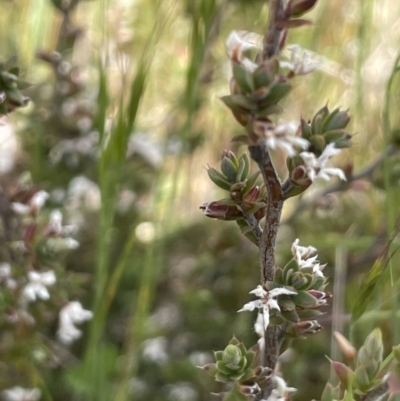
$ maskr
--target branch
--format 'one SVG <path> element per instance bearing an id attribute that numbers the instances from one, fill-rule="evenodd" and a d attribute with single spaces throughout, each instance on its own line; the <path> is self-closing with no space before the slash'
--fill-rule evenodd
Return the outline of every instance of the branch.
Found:
<path id="1" fill-rule="evenodd" d="M 284 21 L 285 11 L 284 4 L 284 0 L 269 0 L 269 15 L 268 26 L 263 42 L 262 59 L 266 60 L 278 54 L 280 50 L 281 39 L 284 29 L 280 23 Z"/>
<path id="2" fill-rule="evenodd" d="M 240 209 L 243 215 L 244 219 L 250 228 L 251 227 L 252 227 L 252 231 L 257 242 L 258 246 L 260 246 L 260 241 L 262 237 L 262 230 L 259 224 L 259 223 L 255 217 L 254 214 L 248 214 L 244 206 L 240 206 Z"/>
<path id="3" fill-rule="evenodd" d="M 283 204 L 283 192 L 280 183 L 273 166 L 267 148 L 265 139 L 260 139 L 258 145 L 253 145 L 249 146 L 249 151 L 252 158 L 257 164 L 261 172 L 267 192 L 267 205 L 265 227 L 262 233 L 261 239 L 259 243 L 260 253 L 261 277 L 262 284 L 274 280 L 275 270 L 275 245 Z"/>

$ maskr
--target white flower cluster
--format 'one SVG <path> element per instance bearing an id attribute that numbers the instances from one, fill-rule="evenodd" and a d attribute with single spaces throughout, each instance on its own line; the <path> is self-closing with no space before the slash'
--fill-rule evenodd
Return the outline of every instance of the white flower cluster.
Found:
<path id="1" fill-rule="evenodd" d="M 280 311 L 280 308 L 276 298 L 280 295 L 293 295 L 297 294 L 296 292 L 283 287 L 279 288 L 275 288 L 267 292 L 261 285 L 258 285 L 256 289 L 249 292 L 255 295 L 260 298 L 259 299 L 245 304 L 238 312 L 247 311 L 252 311 L 257 308 L 262 311 L 263 321 L 264 330 L 266 330 L 269 324 L 270 317 L 269 313 L 270 309 L 275 309 Z"/>
<path id="2" fill-rule="evenodd" d="M 299 239 L 296 239 L 293 243 L 291 249 L 293 255 L 296 262 L 300 268 L 312 268 L 313 273 L 320 277 L 324 277 L 322 270 L 326 265 L 321 265 L 317 259 L 319 255 L 310 256 L 318 250 L 313 246 L 304 247 L 299 245 Z"/>
<path id="3" fill-rule="evenodd" d="M 333 176 L 337 176 L 342 180 L 346 181 L 346 177 L 344 173 L 341 169 L 337 168 L 333 168 L 325 167 L 330 158 L 340 153 L 341 149 L 336 148 L 334 143 L 330 143 L 324 150 L 322 154 L 317 158 L 314 153 L 308 152 L 304 152 L 300 153 L 300 157 L 304 160 L 304 165 L 306 174 L 311 181 L 313 181 L 317 178 L 321 178 L 327 181 Z"/>
<path id="4" fill-rule="evenodd" d="M 298 126 L 290 122 L 280 121 L 276 125 L 262 121 L 255 121 L 253 127 L 255 132 L 266 139 L 267 147 L 274 150 L 277 148 L 281 148 L 286 152 L 288 156 L 293 156 L 297 154 L 295 148 L 307 149 L 311 143 L 305 139 L 294 134 Z"/>

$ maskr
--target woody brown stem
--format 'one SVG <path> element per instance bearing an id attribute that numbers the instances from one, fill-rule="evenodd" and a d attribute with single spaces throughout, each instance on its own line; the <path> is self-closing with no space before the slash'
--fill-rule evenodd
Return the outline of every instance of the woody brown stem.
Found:
<path id="1" fill-rule="evenodd" d="M 280 183 L 273 166 L 268 151 L 265 139 L 260 139 L 258 145 L 249 146 L 249 151 L 252 158 L 257 164 L 261 172 L 267 191 L 267 206 L 264 230 L 259 241 L 261 274 L 261 283 L 263 284 L 274 279 L 276 269 L 275 262 L 275 247 L 284 199 L 284 195 Z M 262 364 L 274 370 L 276 365 L 279 352 L 278 326 L 269 326 L 265 333 L 265 345 L 264 354 L 262 357 Z M 271 394 L 273 383 L 271 382 L 264 390 L 262 396 L 267 398 Z"/>
<path id="2" fill-rule="evenodd" d="M 285 13 L 284 0 L 269 0 L 269 14 L 268 27 L 266 33 L 264 37 L 263 44 L 262 59 L 266 60 L 278 54 L 280 50 L 281 43 L 282 37 L 284 33 L 284 29 L 282 23 L 285 19 Z"/>
<path id="3" fill-rule="evenodd" d="M 275 247 L 277 234 L 284 200 L 283 193 L 280 183 L 273 166 L 267 148 L 266 143 L 264 139 L 260 139 L 258 145 L 249 146 L 249 151 L 252 158 L 257 164 L 261 172 L 267 192 L 266 199 L 267 205 L 265 226 L 259 243 L 260 253 L 261 280 L 262 284 L 273 280 L 275 273 Z"/>

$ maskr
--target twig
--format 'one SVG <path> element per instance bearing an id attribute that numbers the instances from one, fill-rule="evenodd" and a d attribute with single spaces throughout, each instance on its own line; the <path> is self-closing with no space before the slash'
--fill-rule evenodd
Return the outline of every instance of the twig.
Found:
<path id="1" fill-rule="evenodd" d="M 285 12 L 284 5 L 284 0 L 269 0 L 269 16 L 268 27 L 266 33 L 264 37 L 263 44 L 262 59 L 266 60 L 278 54 L 280 49 L 280 44 L 284 28 L 278 23 L 283 21 Z"/>
<path id="2" fill-rule="evenodd" d="M 275 262 L 275 247 L 284 199 L 283 198 L 283 192 L 270 158 L 265 140 L 260 139 L 258 145 L 249 146 L 249 151 L 252 158 L 257 164 L 261 172 L 267 191 L 267 205 L 265 226 L 259 243 L 261 272 L 261 283 L 263 284 L 274 279 L 276 269 Z M 268 326 L 265 335 L 265 344 L 264 353 L 262 357 L 262 364 L 274 370 L 278 359 L 279 349 L 278 327 L 274 326 Z M 263 391 L 262 397 L 268 398 L 272 391 L 273 387 L 272 381 Z"/>
<path id="3" fill-rule="evenodd" d="M 248 214 L 244 206 L 240 206 L 240 209 L 243 215 L 244 219 L 250 228 L 251 227 L 252 227 L 252 231 L 257 241 L 258 246 L 260 246 L 260 241 L 262 237 L 262 232 L 263 232 L 259 224 L 259 223 L 255 217 L 254 214 Z"/>
<path id="4" fill-rule="evenodd" d="M 258 145 L 249 146 L 249 151 L 252 158 L 257 164 L 262 174 L 267 193 L 267 204 L 265 228 L 264 228 L 259 246 L 260 250 L 261 280 L 262 284 L 273 280 L 275 273 L 275 245 L 283 204 L 283 192 L 278 178 L 276 174 L 269 155 L 265 141 L 261 138 Z"/>

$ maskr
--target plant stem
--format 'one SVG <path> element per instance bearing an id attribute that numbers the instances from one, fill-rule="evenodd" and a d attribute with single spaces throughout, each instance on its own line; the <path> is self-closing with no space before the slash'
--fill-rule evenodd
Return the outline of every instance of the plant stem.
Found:
<path id="1" fill-rule="evenodd" d="M 257 164 L 262 174 L 267 191 L 267 206 L 265 227 L 262 234 L 259 244 L 260 254 L 261 276 L 261 283 L 264 284 L 268 281 L 272 281 L 275 274 L 275 244 L 280 221 L 283 204 L 283 192 L 278 178 L 276 174 L 269 155 L 265 141 L 261 138 L 258 145 L 249 146 L 249 151 L 252 158 Z"/>
<path id="2" fill-rule="evenodd" d="M 252 158 L 257 164 L 261 172 L 267 192 L 266 198 L 267 206 L 265 222 L 265 226 L 259 241 L 261 276 L 261 284 L 265 286 L 265 283 L 274 279 L 276 269 L 275 262 L 275 249 L 276 241 L 284 200 L 284 193 L 272 163 L 268 150 L 265 138 L 260 138 L 257 144 L 249 146 L 249 151 Z M 284 0 L 269 0 L 269 8 L 270 6 L 268 26 L 264 37 L 263 48 L 261 55 L 261 61 L 265 61 L 279 54 L 284 28 L 278 23 L 284 20 L 285 9 L 284 4 Z M 265 345 L 264 354 L 262 358 L 262 364 L 274 370 L 276 365 L 279 353 L 279 327 L 275 326 L 269 326 L 265 333 Z M 264 390 L 260 396 L 264 398 L 268 398 L 272 391 L 273 385 L 272 381 Z"/>
<path id="3" fill-rule="evenodd" d="M 261 283 L 263 284 L 274 279 L 276 269 L 275 262 L 275 247 L 284 199 L 283 191 L 270 158 L 265 139 L 260 139 L 258 145 L 249 146 L 249 151 L 252 158 L 257 164 L 262 174 L 267 191 L 267 205 L 265 226 L 259 242 L 261 272 Z M 265 333 L 265 345 L 264 354 L 262 358 L 262 364 L 274 370 L 276 365 L 279 352 L 279 339 L 278 337 L 279 327 L 275 326 L 269 326 Z M 272 390 L 272 383 L 264 389 L 263 396 L 268 398 Z"/>
<path id="4" fill-rule="evenodd" d="M 278 54 L 280 49 L 282 35 L 284 32 L 284 28 L 278 23 L 283 21 L 285 15 L 284 0 L 269 0 L 269 14 L 268 27 L 263 41 L 263 45 L 262 58 L 264 61 Z"/>

